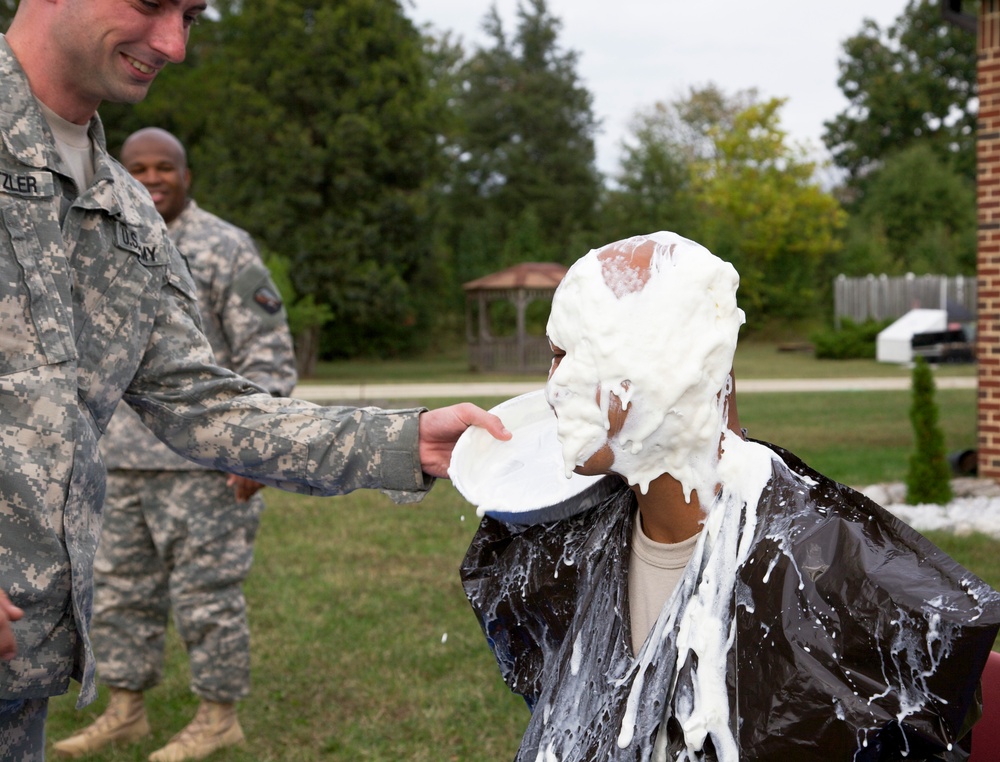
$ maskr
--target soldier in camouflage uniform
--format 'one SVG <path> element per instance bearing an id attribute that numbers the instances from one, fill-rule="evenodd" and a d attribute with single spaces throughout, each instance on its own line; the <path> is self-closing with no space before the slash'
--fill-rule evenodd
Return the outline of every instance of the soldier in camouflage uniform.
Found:
<path id="1" fill-rule="evenodd" d="M 71 678 L 80 681 L 79 707 L 95 699 L 94 660 L 88 630 L 92 605 L 92 574 L 106 474 L 97 443 L 123 398 L 169 448 L 209 468 L 237 473 L 276 487 L 311 494 L 340 494 L 359 488 L 379 488 L 398 501 L 418 500 L 437 476 L 445 476 L 456 439 L 468 425 L 483 425 L 496 436 L 508 438 L 499 420 L 468 403 L 432 411 L 329 408 L 272 396 L 255 384 L 216 365 L 199 316 L 196 286 L 145 189 L 108 155 L 97 108 L 102 100 L 140 101 L 161 67 L 184 58 L 189 28 L 206 4 L 200 0 L 20 0 L 14 20 L 0 43 L 0 499 L 0 586 L 11 598 L 0 598 L 0 759 L 11 762 L 44 760 L 44 724 L 48 697 L 66 692 Z"/>
<path id="2" fill-rule="evenodd" d="M 95 562 L 94 616 L 91 631 L 100 679 L 112 688 L 108 708 L 94 723 L 52 747 L 58 756 L 79 757 L 113 743 L 136 740 L 150 734 L 142 692 L 158 684 L 162 674 L 166 623 L 170 608 L 190 658 L 191 688 L 202 700 L 196 719 L 150 759 L 161 762 L 198 758 L 216 749 L 244 741 L 234 704 L 250 692 L 249 628 L 242 585 L 251 567 L 253 544 L 264 502 L 256 492 L 260 483 L 200 467 L 168 450 L 142 423 L 134 411 L 119 405 L 100 444 L 108 475 L 102 534 Z M 196 285 L 204 328 L 219 365 L 233 370 L 276 396 L 288 396 L 296 384 L 295 356 L 281 300 L 249 234 L 199 207 L 188 195 L 191 177 L 184 148 L 173 134 L 149 127 L 130 136 L 122 147 L 121 164 L 148 189 L 174 243 L 189 262 Z"/>

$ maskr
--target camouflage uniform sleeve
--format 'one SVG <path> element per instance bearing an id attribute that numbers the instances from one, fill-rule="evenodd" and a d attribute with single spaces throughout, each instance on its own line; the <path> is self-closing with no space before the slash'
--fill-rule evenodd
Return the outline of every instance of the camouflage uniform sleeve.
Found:
<path id="1" fill-rule="evenodd" d="M 296 365 L 292 339 L 287 322 L 287 315 L 279 293 L 250 236 L 243 231 L 234 228 L 232 240 L 226 243 L 232 248 L 230 275 L 220 296 L 220 324 L 230 351 L 229 367 L 239 374 L 256 383 L 275 396 L 286 396 L 292 393 L 297 381 Z"/>
<path id="2" fill-rule="evenodd" d="M 321 407 L 304 401 L 271 397 L 264 389 L 215 364 L 210 345 L 199 327 L 195 288 L 188 271 L 176 265 L 169 270 L 156 323 L 138 372 L 124 395 L 149 428 L 174 451 L 208 468 L 237 473 L 285 490 L 318 495 L 344 494 L 359 488 L 380 489 L 398 503 L 420 500 L 433 481 L 422 473 L 418 449 L 418 409 L 390 411 L 371 408 Z"/>

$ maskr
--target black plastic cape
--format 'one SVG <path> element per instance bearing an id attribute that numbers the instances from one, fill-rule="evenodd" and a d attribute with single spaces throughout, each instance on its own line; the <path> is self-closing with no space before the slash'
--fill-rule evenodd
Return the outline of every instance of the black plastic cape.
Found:
<path id="1" fill-rule="evenodd" d="M 754 521 L 738 516 L 740 540 L 752 542 L 717 626 L 727 635 L 724 674 L 717 687 L 726 694 L 722 727 L 697 729 L 698 704 L 714 701 L 699 678 L 698 655 L 677 655 L 684 613 L 695 605 L 713 554 L 732 552 L 732 547 L 698 549 L 639 655 L 631 655 L 627 586 L 629 545 L 636 506 L 634 494 L 624 486 L 595 508 L 557 522 L 520 527 L 485 518 L 461 566 L 463 585 L 509 688 L 524 697 L 533 711 L 516 760 L 532 762 L 614 760 L 857 760 L 966 760 L 971 746 L 971 725 L 981 715 L 978 682 L 1000 624 L 1000 595 L 911 528 L 861 494 L 814 472 L 791 454 L 767 444 L 777 454 Z"/>

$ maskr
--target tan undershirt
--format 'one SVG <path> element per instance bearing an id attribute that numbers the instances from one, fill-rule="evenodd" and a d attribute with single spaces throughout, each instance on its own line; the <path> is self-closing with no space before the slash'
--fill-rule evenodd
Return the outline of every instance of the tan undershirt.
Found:
<path id="1" fill-rule="evenodd" d="M 647 537 L 641 528 L 641 515 L 637 512 L 634 523 L 629 564 L 629 596 L 631 636 L 633 654 L 637 655 L 665 604 L 670 597 L 691 557 L 699 536 L 698 534 L 684 541 L 672 544 L 655 542 Z"/>
<path id="2" fill-rule="evenodd" d="M 61 117 L 40 101 L 37 101 L 55 139 L 57 151 L 66 163 L 75 182 L 79 193 L 88 188 L 93 178 L 94 172 L 93 145 L 89 135 L 89 125 L 78 125 Z"/>

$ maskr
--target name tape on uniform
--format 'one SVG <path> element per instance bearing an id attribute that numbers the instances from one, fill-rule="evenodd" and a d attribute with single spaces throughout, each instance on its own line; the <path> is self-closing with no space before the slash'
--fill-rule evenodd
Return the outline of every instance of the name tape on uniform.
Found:
<path id="1" fill-rule="evenodd" d="M 20 173 L 13 173 L 0 169 L 0 191 L 12 195 L 37 198 L 49 197 L 54 195 L 54 183 L 51 173 L 46 171 L 36 171 Z"/>

